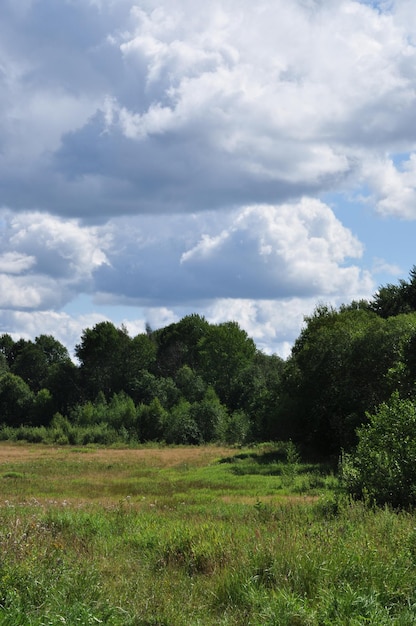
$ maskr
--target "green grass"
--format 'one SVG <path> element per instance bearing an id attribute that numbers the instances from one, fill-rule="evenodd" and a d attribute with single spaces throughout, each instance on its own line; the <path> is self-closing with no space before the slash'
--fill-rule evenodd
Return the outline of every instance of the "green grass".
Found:
<path id="1" fill-rule="evenodd" d="M 318 465 L 286 464 L 275 456 L 271 446 L 242 450 L 207 448 L 133 451 L 56 449 L 1 447 L 0 466 L 0 625 L 107 624 L 117 626 L 182 626 L 213 625 L 298 626 L 416 624 L 416 515 L 374 509 L 349 501 L 336 493 L 336 478 Z"/>

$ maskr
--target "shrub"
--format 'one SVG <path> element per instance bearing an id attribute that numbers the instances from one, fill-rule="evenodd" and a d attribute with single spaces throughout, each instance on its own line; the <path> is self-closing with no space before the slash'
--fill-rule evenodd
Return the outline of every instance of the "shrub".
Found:
<path id="1" fill-rule="evenodd" d="M 208 387 L 204 397 L 199 401 L 192 404 L 190 408 L 190 415 L 197 427 L 199 434 L 199 442 L 202 443 L 214 440 L 217 436 L 218 427 L 221 421 L 227 418 L 227 411 L 220 401 L 215 391 L 212 387 Z"/>
<path id="2" fill-rule="evenodd" d="M 412 401 L 401 399 L 396 391 L 388 402 L 382 403 L 373 415 L 367 414 L 369 423 L 357 429 L 358 441 L 355 453 L 345 457 L 341 464 L 341 475 L 346 488 L 354 496 L 367 498 L 374 504 L 388 504 L 398 508 L 416 505 L 416 406 Z"/>
<path id="3" fill-rule="evenodd" d="M 197 444 L 201 442 L 201 434 L 197 424 L 191 413 L 191 404 L 183 398 L 176 406 L 171 409 L 169 415 L 166 415 L 163 431 L 163 437 L 167 444 Z"/>
<path id="4" fill-rule="evenodd" d="M 163 431 L 163 425 L 166 418 L 166 411 L 162 406 L 158 398 L 154 398 L 148 405 L 143 404 L 138 406 L 137 413 L 138 428 L 141 441 L 148 441 L 157 440 L 161 438 Z"/>
<path id="5" fill-rule="evenodd" d="M 250 422 L 249 418 L 243 410 L 235 411 L 230 415 L 224 412 L 217 426 L 217 436 L 219 440 L 227 444 L 238 444 L 240 445 L 244 443 L 249 439 L 250 429 Z"/>

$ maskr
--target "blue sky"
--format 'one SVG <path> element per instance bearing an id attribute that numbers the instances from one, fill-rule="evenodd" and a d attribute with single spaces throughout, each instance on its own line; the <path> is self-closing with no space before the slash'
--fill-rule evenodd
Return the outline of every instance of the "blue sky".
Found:
<path id="1" fill-rule="evenodd" d="M 132 335 L 144 331 L 146 322 L 156 329 L 195 311 L 214 323 L 236 319 L 262 350 L 287 356 L 305 317 L 319 302 L 337 305 L 359 298 L 370 298 L 380 285 L 406 278 L 416 260 L 413 254 L 416 212 L 416 14 L 413 0 L 369 2 L 354 0 L 212 0 L 204 4 L 181 0 L 1 0 L 0 15 L 0 331 L 29 338 L 50 332 L 72 350 L 83 330 L 106 318 L 126 326 Z"/>

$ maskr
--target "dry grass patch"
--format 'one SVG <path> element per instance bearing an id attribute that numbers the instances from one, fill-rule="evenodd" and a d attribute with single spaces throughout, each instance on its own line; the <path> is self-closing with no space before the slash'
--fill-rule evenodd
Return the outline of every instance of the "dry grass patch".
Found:
<path id="1" fill-rule="evenodd" d="M 39 502 L 66 502 L 116 503 L 127 497 L 140 503 L 142 500 L 164 502 L 176 497 L 178 493 L 184 492 L 183 500 L 199 491 L 200 481 L 195 484 L 195 476 L 202 471 L 204 476 L 202 484 L 205 488 L 211 488 L 211 473 L 215 471 L 216 461 L 237 452 L 229 447 L 206 446 L 202 447 L 172 447 L 127 449 L 105 448 L 50 447 L 36 444 L 17 445 L 3 444 L 0 448 L 0 502 L 27 502 L 34 498 Z"/>
<path id="2" fill-rule="evenodd" d="M 85 461 L 86 454 L 91 461 L 111 463 L 117 463 L 121 462 L 129 464 L 139 463 L 151 466 L 166 467 L 172 467 L 184 465 L 190 465 L 194 467 L 200 467 L 208 464 L 220 458 L 237 454 L 234 448 L 216 446 L 192 447 L 172 447 L 127 449 L 119 448 L 72 448 L 47 446 L 35 444 L 27 445 L 20 445 L 5 443 L 0 443 L 0 465 L 18 462 L 23 462 L 44 459 L 67 459 Z"/>

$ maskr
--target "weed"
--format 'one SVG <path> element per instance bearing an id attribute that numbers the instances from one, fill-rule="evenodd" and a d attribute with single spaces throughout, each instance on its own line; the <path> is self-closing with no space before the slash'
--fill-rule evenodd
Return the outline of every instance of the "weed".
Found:
<path id="1" fill-rule="evenodd" d="M 8 471 L 3 474 L 2 477 L 6 479 L 14 479 L 19 480 L 24 478 L 24 474 L 20 472 L 14 471 Z"/>

